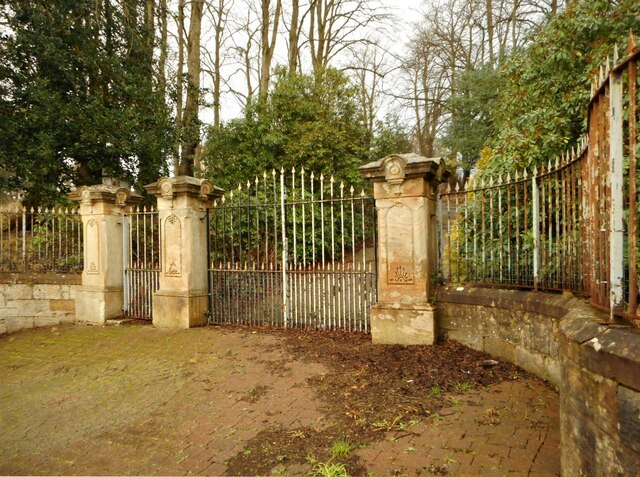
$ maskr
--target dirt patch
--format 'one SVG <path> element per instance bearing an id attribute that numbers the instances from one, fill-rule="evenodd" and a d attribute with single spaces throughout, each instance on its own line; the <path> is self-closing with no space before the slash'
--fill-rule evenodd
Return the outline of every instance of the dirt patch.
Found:
<path id="1" fill-rule="evenodd" d="M 232 458 L 228 463 L 227 475 L 287 475 L 305 473 L 304 470 L 314 469 L 323 462 L 330 462 L 344 465 L 351 475 L 366 475 L 366 469 L 355 455 L 348 453 L 338 456 L 333 448 L 348 440 L 338 437 L 341 430 L 340 426 L 333 426 L 328 429 L 320 430 L 307 427 L 287 429 L 278 426 L 264 430 L 251 440 L 243 451 Z"/>
<path id="2" fill-rule="evenodd" d="M 509 363 L 494 361 L 488 354 L 470 349 L 451 340 L 432 346 L 372 345 L 368 335 L 337 332 L 297 330 L 261 330 L 281 337 L 280 346 L 297 360 L 322 363 L 329 371 L 308 380 L 324 403 L 322 410 L 327 418 L 323 427 L 291 429 L 273 428 L 266 429 L 248 443 L 244 450 L 228 461 L 227 475 L 247 475 L 286 474 L 312 469 L 323 463 L 342 465 L 351 476 L 366 473 L 361 462 L 350 452 L 337 456 L 334 447 L 338 442 L 346 442 L 352 449 L 366 447 L 372 443 L 385 438 L 386 432 L 393 431 L 410 434 L 412 426 L 424 420 L 439 419 L 438 411 L 450 404 L 450 397 L 495 384 L 505 380 L 516 380 L 530 377 L 526 372 Z M 487 416 L 487 424 L 492 424 L 499 416 Z"/>
<path id="3" fill-rule="evenodd" d="M 246 394 L 243 400 L 251 403 L 255 403 L 259 401 L 267 392 L 269 390 L 269 386 L 263 385 L 256 385 L 248 392 Z"/>

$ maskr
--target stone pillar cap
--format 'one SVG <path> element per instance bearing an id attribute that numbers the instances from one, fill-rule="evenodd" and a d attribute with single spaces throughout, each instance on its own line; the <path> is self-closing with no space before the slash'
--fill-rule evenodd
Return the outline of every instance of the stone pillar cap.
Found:
<path id="1" fill-rule="evenodd" d="M 405 180 L 410 178 L 423 177 L 425 180 L 439 183 L 444 181 L 450 174 L 446 168 L 444 157 L 431 158 L 427 158 L 414 153 L 406 154 L 393 154 L 381 159 L 368 163 L 358 168 L 362 176 L 375 182 L 380 182 L 401 183 Z"/>
<path id="2" fill-rule="evenodd" d="M 89 205 L 96 202 L 103 202 L 112 203 L 121 207 L 141 203 L 143 199 L 140 195 L 133 192 L 130 189 L 106 184 L 98 184 L 89 186 L 82 186 L 75 191 L 69 194 L 70 199 L 80 203 Z"/>
<path id="3" fill-rule="evenodd" d="M 178 176 L 173 178 L 164 177 L 153 183 L 145 186 L 145 189 L 151 194 L 157 197 L 168 198 L 172 198 L 178 194 L 185 194 L 192 196 L 199 197 L 204 200 L 211 200 L 222 196 L 225 190 L 213 185 L 210 181 L 189 176 Z"/>

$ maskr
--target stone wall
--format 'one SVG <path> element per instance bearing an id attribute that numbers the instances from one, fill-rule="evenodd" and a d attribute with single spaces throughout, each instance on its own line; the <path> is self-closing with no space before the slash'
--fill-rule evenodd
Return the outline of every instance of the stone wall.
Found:
<path id="1" fill-rule="evenodd" d="M 602 325 L 606 318 L 583 301 L 569 296 L 517 291 L 444 287 L 437 294 L 436 312 L 441 335 L 512 362 L 556 385 L 560 389 L 561 449 L 562 474 L 568 476 L 615 476 L 637 475 L 640 468 L 640 333 L 634 328 Z"/>
<path id="2" fill-rule="evenodd" d="M 462 343 L 472 348 L 485 351 L 497 357 L 510 361 L 557 386 L 560 384 L 559 336 L 558 331 L 560 318 L 566 314 L 569 301 L 574 299 L 567 296 L 494 289 L 444 287 L 438 290 L 436 308 L 439 331 L 440 335 Z"/>
<path id="3" fill-rule="evenodd" d="M 0 274 L 0 335 L 11 333 L 23 329 L 67 323 L 74 323 L 76 318 L 75 313 L 75 293 L 81 285 L 81 274 L 75 274 L 60 275 L 54 274 L 25 275 L 21 274 Z"/>
<path id="4" fill-rule="evenodd" d="M 562 320 L 560 326 L 560 353 L 562 360 L 562 371 L 560 393 L 563 474 L 569 476 L 621 476 L 640 475 L 640 333 L 635 329 L 602 326 L 600 321 L 594 315 L 572 310 Z"/>

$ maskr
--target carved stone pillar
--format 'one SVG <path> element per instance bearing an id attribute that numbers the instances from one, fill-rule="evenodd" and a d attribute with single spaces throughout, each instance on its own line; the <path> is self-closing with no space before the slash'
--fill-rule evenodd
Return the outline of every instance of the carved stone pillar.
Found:
<path id="1" fill-rule="evenodd" d="M 122 219 L 127 207 L 140 202 L 141 197 L 132 193 L 128 188 L 105 184 L 81 187 L 70 195 L 71 199 L 79 202 L 83 228 L 84 269 L 82 275 L 82 287 L 76 292 L 76 321 L 80 323 L 103 324 L 109 319 L 120 318 L 123 312 L 123 242 Z"/>
<path id="2" fill-rule="evenodd" d="M 144 187 L 157 198 L 157 206 L 161 231 L 161 247 L 162 271 L 160 272 L 159 289 L 154 295 L 152 317 L 154 326 L 166 328 L 186 328 L 205 325 L 207 321 L 208 302 L 207 277 L 208 272 L 206 216 L 206 208 L 211 205 L 213 199 L 222 195 L 222 190 L 213 186 L 209 181 L 187 176 L 181 176 L 173 178 L 162 178 L 157 182 Z"/>
<path id="3" fill-rule="evenodd" d="M 434 308 L 429 301 L 437 264 L 436 221 L 436 188 L 447 176 L 444 160 L 440 158 L 427 158 L 414 154 L 400 154 L 387 157 L 359 167 L 363 177 L 373 180 L 378 222 L 378 302 L 372 306 L 371 315 L 372 339 L 374 343 L 387 344 L 433 344 L 437 336 L 435 327 Z"/>

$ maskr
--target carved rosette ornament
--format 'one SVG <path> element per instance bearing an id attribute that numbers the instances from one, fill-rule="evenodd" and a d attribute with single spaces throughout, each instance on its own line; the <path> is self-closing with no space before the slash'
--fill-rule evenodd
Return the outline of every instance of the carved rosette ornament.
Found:
<path id="1" fill-rule="evenodd" d="M 389 156 L 383 161 L 383 165 L 385 174 L 385 180 L 389 185 L 393 194 L 397 196 L 400 195 L 401 191 L 400 187 L 405 179 L 405 169 L 407 162 L 404 158 L 397 156 Z"/>
<path id="2" fill-rule="evenodd" d="M 169 178 L 165 177 L 161 179 L 157 183 L 159 193 L 162 198 L 169 199 L 173 198 L 173 187 L 172 180 Z"/>

